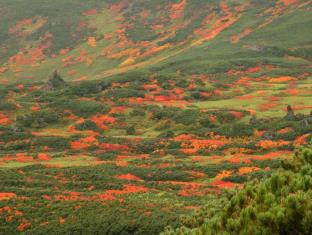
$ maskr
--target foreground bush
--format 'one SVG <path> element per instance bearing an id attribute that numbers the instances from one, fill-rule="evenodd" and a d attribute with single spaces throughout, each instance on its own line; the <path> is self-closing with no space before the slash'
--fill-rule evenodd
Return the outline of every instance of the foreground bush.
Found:
<path id="1" fill-rule="evenodd" d="M 299 150 L 292 161 L 283 162 L 283 168 L 261 183 L 255 182 L 247 184 L 243 189 L 236 192 L 232 195 L 220 198 L 212 198 L 207 206 L 191 216 L 186 217 L 182 219 L 183 226 L 175 230 L 171 228 L 167 228 L 163 235 L 174 234 L 312 234 L 312 147 Z"/>

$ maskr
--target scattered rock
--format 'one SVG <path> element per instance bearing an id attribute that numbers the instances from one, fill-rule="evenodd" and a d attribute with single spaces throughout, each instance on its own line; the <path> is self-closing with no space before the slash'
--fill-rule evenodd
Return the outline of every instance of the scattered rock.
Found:
<path id="1" fill-rule="evenodd" d="M 47 83 L 47 88 L 50 90 L 52 90 L 63 87 L 66 83 L 65 82 L 56 69 L 50 77 Z"/>
<path id="2" fill-rule="evenodd" d="M 253 126 L 254 126 L 258 123 L 257 122 L 256 116 L 252 116 L 249 121 L 249 124 Z"/>
<path id="3" fill-rule="evenodd" d="M 96 85 L 97 90 L 100 91 L 104 90 L 110 87 L 110 84 L 109 83 L 105 81 L 102 81 Z"/>
<path id="4" fill-rule="evenodd" d="M 290 119 L 294 118 L 295 116 L 295 114 L 290 104 L 289 106 L 288 104 L 287 109 L 287 113 L 285 117 L 285 118 Z"/>
<path id="5" fill-rule="evenodd" d="M 274 137 L 273 133 L 268 131 L 264 133 L 263 138 L 267 140 L 272 140 Z"/>

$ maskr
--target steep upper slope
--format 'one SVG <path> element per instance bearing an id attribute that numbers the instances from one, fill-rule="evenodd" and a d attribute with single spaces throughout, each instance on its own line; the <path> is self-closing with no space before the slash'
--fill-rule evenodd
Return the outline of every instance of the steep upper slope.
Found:
<path id="1" fill-rule="evenodd" d="M 136 69 L 149 69 L 153 71 L 163 71 L 164 73 L 181 72 L 188 74 L 215 73 L 226 72 L 231 69 L 244 68 L 269 64 L 279 66 L 284 73 L 297 73 L 310 70 L 312 31 L 310 26 L 312 22 L 311 0 L 271 0 L 267 1 L 243 0 L 204 1 L 198 0 L 107 0 L 69 1 L 27 0 L 0 0 L 0 81 L 5 83 L 12 81 L 25 82 L 29 81 L 47 79 L 47 73 L 57 69 L 63 74 L 66 80 L 79 81 L 89 79 L 95 79 Z"/>

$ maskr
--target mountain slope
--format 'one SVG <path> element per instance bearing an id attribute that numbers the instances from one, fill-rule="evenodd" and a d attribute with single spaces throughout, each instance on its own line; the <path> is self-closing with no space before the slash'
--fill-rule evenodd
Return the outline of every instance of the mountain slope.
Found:
<path id="1" fill-rule="evenodd" d="M 46 72 L 57 69 L 63 73 L 66 80 L 80 80 L 97 79 L 114 74 L 141 69 L 169 72 L 180 70 L 186 74 L 219 72 L 240 67 L 256 66 L 269 63 L 278 65 L 284 69 L 300 66 L 310 72 L 309 64 L 312 36 L 310 24 L 312 20 L 310 1 L 254 1 L 250 0 L 230 1 L 213 1 L 205 2 L 197 0 L 145 1 L 140 0 L 130 1 L 115 1 L 111 0 L 101 1 L 92 0 L 86 1 L 40 1 L 36 0 L 26 1 L 8 1 L 0 0 L 1 18 L 0 48 L 1 82 L 40 80 L 46 79 Z M 286 56 L 292 56 L 297 58 L 295 62 Z M 28 4 L 34 7 L 28 9 Z"/>

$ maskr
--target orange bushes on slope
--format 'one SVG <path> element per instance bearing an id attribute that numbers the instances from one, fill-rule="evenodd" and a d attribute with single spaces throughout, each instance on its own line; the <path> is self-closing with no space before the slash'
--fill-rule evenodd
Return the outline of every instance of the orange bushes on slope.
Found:
<path id="1" fill-rule="evenodd" d="M 232 114 L 236 119 L 240 119 L 245 115 L 241 112 L 235 111 L 230 111 L 231 116 Z"/>
<path id="2" fill-rule="evenodd" d="M 283 3 L 287 6 L 292 5 L 290 4 L 294 4 L 298 2 L 298 0 L 283 0 Z"/>
<path id="3" fill-rule="evenodd" d="M 198 29 L 193 32 L 201 37 L 201 39 L 197 41 L 194 42 L 195 45 L 203 43 L 205 41 L 211 40 L 218 36 L 221 33 L 226 29 L 236 22 L 240 17 L 240 15 L 234 15 L 234 14 L 230 12 L 226 12 L 228 13 L 224 16 L 217 18 L 214 23 L 213 22 L 210 28 L 211 29 L 204 31 L 206 30 Z M 205 25 L 206 23 L 207 22 L 211 22 L 211 16 L 208 16 L 206 20 L 205 18 Z"/>
<path id="4" fill-rule="evenodd" d="M 225 188 L 234 188 L 238 186 L 237 184 L 230 182 L 228 182 L 220 180 L 216 180 L 212 182 L 211 185 L 215 186 L 222 189 Z"/>
<path id="5" fill-rule="evenodd" d="M 97 14 L 97 10 L 98 9 L 94 8 L 83 12 L 83 15 L 88 16 Z"/>
<path id="6" fill-rule="evenodd" d="M 128 151 L 129 149 L 130 148 L 126 145 L 118 144 L 104 143 L 102 143 L 98 145 L 100 148 L 110 151 Z"/>
<path id="7" fill-rule="evenodd" d="M 294 130 L 292 129 L 294 128 L 288 127 L 281 129 L 278 131 L 276 132 L 279 134 L 285 134 L 290 132 Z"/>
<path id="8" fill-rule="evenodd" d="M 241 167 L 240 169 L 239 167 L 238 174 L 241 175 L 252 173 L 252 172 L 262 170 L 258 167 Z"/>
<path id="9" fill-rule="evenodd" d="M 31 223 L 24 219 L 25 220 L 21 223 L 20 224 L 17 228 L 17 230 L 21 232 L 30 227 L 31 225 Z"/>
<path id="10" fill-rule="evenodd" d="M 102 200 L 115 200 L 116 198 L 116 196 L 120 195 L 136 193 L 145 193 L 149 191 L 148 189 L 143 186 L 129 185 L 122 185 L 125 187 L 121 190 L 108 190 L 104 193 L 102 194 L 98 194 L 98 197 Z"/>
<path id="11" fill-rule="evenodd" d="M 38 160 L 43 161 L 48 161 L 52 159 L 48 154 L 40 153 L 38 155 Z"/>
<path id="12" fill-rule="evenodd" d="M 4 115 L 5 114 L 0 113 L 0 125 L 6 125 L 11 123 L 11 122 L 8 116 Z"/>
<path id="13" fill-rule="evenodd" d="M 25 163 L 30 162 L 34 162 L 34 158 L 32 156 L 28 156 L 24 153 L 16 153 L 16 158 L 14 159 L 18 162 L 22 162 Z"/>
<path id="14" fill-rule="evenodd" d="M 79 140 L 70 142 L 71 149 L 77 150 L 81 150 L 86 149 L 92 146 L 93 145 L 97 145 L 98 143 L 97 139 L 93 136 L 90 136 L 83 138 Z"/>
<path id="15" fill-rule="evenodd" d="M 220 147 L 221 147 L 229 142 L 226 140 L 218 140 L 212 139 L 210 140 L 191 140 L 190 143 L 184 143 L 180 146 L 182 147 L 181 151 L 186 154 L 194 154 L 198 152 L 198 151 L 202 149 L 211 150 L 215 150 Z"/>
<path id="16" fill-rule="evenodd" d="M 119 13 L 122 9 L 126 8 L 129 4 L 129 1 L 127 0 L 123 0 L 118 3 L 114 4 L 111 5 L 110 10 L 115 13 Z"/>
<path id="17" fill-rule="evenodd" d="M 99 128 L 103 130 L 107 130 L 108 128 L 105 124 L 113 124 L 118 120 L 115 118 L 110 116 L 104 115 L 96 115 L 92 117 L 91 118 L 90 120 L 94 122 Z"/>
<path id="18" fill-rule="evenodd" d="M 258 108 L 262 111 L 266 111 L 274 108 L 279 105 L 275 102 L 267 102 L 259 105 L 258 104 Z"/>
<path id="19" fill-rule="evenodd" d="M 142 179 L 134 175 L 130 174 L 122 174 L 124 175 L 119 175 L 115 177 L 118 179 L 124 180 L 137 181 L 143 181 Z"/>
<path id="20" fill-rule="evenodd" d="M 92 47 L 96 47 L 97 45 L 97 41 L 95 37 L 89 37 L 87 41 L 87 44 Z"/>
<path id="21" fill-rule="evenodd" d="M 145 160 L 149 158 L 149 155 L 147 154 L 143 154 L 139 155 L 135 155 L 131 156 L 120 155 L 116 157 L 117 162 L 118 161 L 129 160 L 133 160 L 138 159 Z"/>
<path id="22" fill-rule="evenodd" d="M 141 55 L 141 57 L 147 57 L 157 53 L 164 50 L 169 48 L 173 46 L 169 43 L 166 44 L 161 46 L 154 46 L 150 48 L 146 52 Z"/>
<path id="23" fill-rule="evenodd" d="M 281 83 L 285 82 L 294 81 L 296 80 L 296 78 L 289 76 L 281 76 L 283 77 L 271 78 L 270 77 L 269 82 L 272 83 Z"/>
<path id="24" fill-rule="evenodd" d="M 217 175 L 215 178 L 215 179 L 222 180 L 224 178 L 228 177 L 232 175 L 233 171 L 228 170 L 224 170 L 218 174 Z"/>
<path id="25" fill-rule="evenodd" d="M 3 200 L 12 199 L 10 198 L 15 198 L 17 195 L 15 193 L 7 192 L 0 192 L 0 201 Z"/>
<path id="26" fill-rule="evenodd" d="M 283 140 L 278 141 L 264 140 L 261 141 L 256 145 L 264 149 L 267 149 L 276 148 L 289 145 L 291 143 L 288 141 L 281 141 Z"/>
<path id="27" fill-rule="evenodd" d="M 38 105 L 34 105 L 31 107 L 31 111 L 38 111 L 42 108 Z"/>
<path id="28" fill-rule="evenodd" d="M 294 142 L 294 146 L 297 147 L 301 146 L 302 145 L 307 144 L 307 139 L 311 134 L 308 133 L 308 134 L 303 135 L 296 138 Z"/>
<path id="29" fill-rule="evenodd" d="M 237 35 L 231 37 L 231 39 L 233 43 L 237 43 L 243 38 L 247 36 L 253 32 L 254 31 L 250 28 L 246 28 L 244 31 Z"/>
<path id="30" fill-rule="evenodd" d="M 171 5 L 170 13 L 170 17 L 172 20 L 176 20 L 181 18 L 183 15 L 184 9 L 187 3 L 187 0 L 181 0 L 180 2 L 175 4 Z"/>

